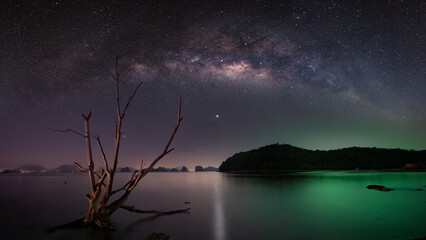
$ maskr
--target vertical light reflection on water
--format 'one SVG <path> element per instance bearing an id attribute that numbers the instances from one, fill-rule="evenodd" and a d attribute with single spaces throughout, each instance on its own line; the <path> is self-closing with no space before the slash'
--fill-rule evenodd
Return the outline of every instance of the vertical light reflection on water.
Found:
<path id="1" fill-rule="evenodd" d="M 22 179 L 22 177 L 23 176 L 19 175 L 18 180 L 18 185 L 16 189 L 16 194 L 15 192 L 16 196 L 18 196 L 20 192 L 20 188 Z"/>
<path id="2" fill-rule="evenodd" d="M 225 239 L 225 218 L 224 214 L 223 197 L 222 178 L 219 178 L 219 180 L 215 181 L 214 186 L 214 191 L 213 195 L 214 195 L 213 200 L 214 218 L 213 222 L 214 226 L 214 239 L 218 240 L 222 240 Z"/>

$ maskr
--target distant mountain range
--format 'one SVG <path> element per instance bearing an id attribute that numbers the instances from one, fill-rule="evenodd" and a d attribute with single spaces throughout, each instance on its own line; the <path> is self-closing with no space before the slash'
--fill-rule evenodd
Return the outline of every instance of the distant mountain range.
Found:
<path id="1" fill-rule="evenodd" d="M 9 169 L 3 170 L 2 174 L 3 173 L 49 173 L 47 172 L 54 173 L 77 173 L 82 171 L 79 168 L 74 165 L 68 164 L 64 165 L 61 165 L 58 167 L 54 169 L 49 170 L 43 166 L 39 165 L 24 165 L 18 168 L 14 169 Z"/>
<path id="2" fill-rule="evenodd" d="M 162 167 L 154 168 L 150 171 L 153 172 L 188 172 L 188 168 L 184 166 L 180 166 L 182 167 L 172 168 L 168 168 Z"/>
<path id="3" fill-rule="evenodd" d="M 261 171 L 265 170 L 269 171 L 278 170 L 303 170 L 326 169 L 344 170 L 355 169 L 373 169 L 410 168 L 426 168 L 426 150 L 420 151 L 411 151 L 399 149 L 363 148 L 359 147 L 355 147 L 333 150 L 309 150 L 285 144 L 275 144 L 244 152 L 238 153 L 230 157 L 220 165 L 219 169 L 221 172 L 244 171 Z"/>
<path id="4" fill-rule="evenodd" d="M 43 166 L 39 165 L 24 165 L 18 168 L 14 169 L 6 169 L 1 173 L 76 173 L 83 172 L 79 168 L 74 165 L 70 164 L 65 164 L 53 169 L 49 170 Z M 180 167 L 172 168 L 159 167 L 151 170 L 153 172 L 189 172 L 188 168 L 185 166 L 178 166 Z M 136 168 L 130 167 L 118 167 L 116 172 L 134 172 Z M 202 168 L 201 166 L 196 166 L 201 168 L 201 171 L 218 171 L 218 169 L 210 166 L 206 168 Z"/>
<path id="5" fill-rule="evenodd" d="M 201 166 L 196 166 L 195 168 L 195 172 L 215 172 L 219 171 L 219 169 L 215 167 L 209 166 L 205 168 L 204 168 Z"/>
<path id="6" fill-rule="evenodd" d="M 47 172 L 47 170 L 44 166 L 38 165 L 24 165 L 20 167 L 21 168 L 10 170 L 4 170 L 3 173 L 15 172 L 24 173 L 43 173 Z"/>

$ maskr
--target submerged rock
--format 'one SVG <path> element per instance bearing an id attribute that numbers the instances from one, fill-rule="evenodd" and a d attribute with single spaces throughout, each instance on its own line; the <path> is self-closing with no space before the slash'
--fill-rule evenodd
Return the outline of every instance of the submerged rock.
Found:
<path id="1" fill-rule="evenodd" d="M 156 233 L 154 232 L 150 234 L 145 240 L 168 240 L 170 238 L 167 234 L 163 233 Z"/>
<path id="2" fill-rule="evenodd" d="M 367 187 L 368 189 L 372 189 L 380 191 L 384 191 L 385 192 L 395 190 L 393 189 L 384 187 L 386 186 L 378 185 L 368 185 Z"/>

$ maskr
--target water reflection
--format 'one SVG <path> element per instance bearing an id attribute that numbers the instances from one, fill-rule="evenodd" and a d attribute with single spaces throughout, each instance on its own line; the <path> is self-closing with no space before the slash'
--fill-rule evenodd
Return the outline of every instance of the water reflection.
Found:
<path id="1" fill-rule="evenodd" d="M 223 195 L 223 188 L 221 178 L 219 178 L 219 180 L 215 182 L 214 187 L 214 192 L 213 194 L 214 198 L 213 202 L 214 216 L 214 239 L 217 240 L 224 240 L 225 238 L 225 231 L 226 231 L 225 227 L 226 225 L 225 220 L 224 205 L 223 207 L 224 202 Z"/>
<path id="2" fill-rule="evenodd" d="M 112 219 L 118 230 L 100 237 L 105 239 L 120 240 L 143 239 L 153 232 L 165 232 L 173 239 L 229 240 L 234 239 L 403 239 L 408 239 L 426 236 L 424 221 L 426 217 L 426 173 L 359 173 L 337 172 L 312 172 L 278 176 L 229 175 L 218 173 L 154 173 L 147 176 L 130 197 L 128 204 L 145 209 L 169 210 L 190 207 L 190 213 L 158 217 L 143 216 L 119 210 Z M 53 235 L 46 235 L 47 228 L 83 217 L 87 209 L 87 202 L 83 195 L 88 191 L 87 176 L 83 174 L 69 175 L 40 175 L 10 176 L 0 175 L 0 225 L 1 239 L 56 239 L 92 239 L 101 235 L 95 232 L 79 231 L 58 232 Z M 365 189 L 368 184 L 384 185 L 396 189 L 390 192 L 382 192 Z M 120 184 L 129 180 L 130 174 L 117 174 L 117 180 Z M 420 187 L 422 191 L 414 191 Z"/>

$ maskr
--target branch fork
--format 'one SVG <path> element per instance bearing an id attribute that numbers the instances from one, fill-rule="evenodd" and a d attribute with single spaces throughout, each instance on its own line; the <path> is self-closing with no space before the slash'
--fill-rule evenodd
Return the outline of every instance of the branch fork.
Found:
<path id="1" fill-rule="evenodd" d="M 85 224 L 91 224 L 103 228 L 114 228 L 109 220 L 111 215 L 120 208 L 133 212 L 147 214 L 165 215 L 179 213 L 188 212 L 189 208 L 163 212 L 154 210 L 141 210 L 134 207 L 125 205 L 125 203 L 131 193 L 135 188 L 142 178 L 148 174 L 160 160 L 175 149 L 170 147 L 183 119 L 181 114 L 182 104 L 182 95 L 179 98 L 177 121 L 169 138 L 163 150 L 151 163 L 147 168 L 144 168 L 144 162 L 141 161 L 140 169 L 134 172 L 131 177 L 122 187 L 112 190 L 115 175 L 119 159 L 119 154 L 121 139 L 121 133 L 123 121 L 130 106 L 143 82 L 138 83 L 122 110 L 120 100 L 120 81 L 119 62 L 120 56 L 117 54 L 115 66 L 115 74 L 111 74 L 116 83 L 116 103 L 117 119 L 115 122 L 115 144 L 112 159 L 112 164 L 110 165 L 106 155 L 99 135 L 93 137 L 96 141 L 103 161 L 104 167 L 99 175 L 95 170 L 95 165 L 93 161 L 90 126 L 91 110 L 87 115 L 82 114 L 85 126 L 84 133 L 79 132 L 71 129 L 61 130 L 52 130 L 59 132 L 70 132 L 85 138 L 87 155 L 87 167 L 83 167 L 80 163 L 73 162 L 81 171 L 88 172 L 90 185 L 91 193 L 85 195 L 89 202 L 89 210 L 86 216 L 83 220 Z M 108 203 L 112 195 L 123 192 L 121 196 L 111 203 Z"/>

